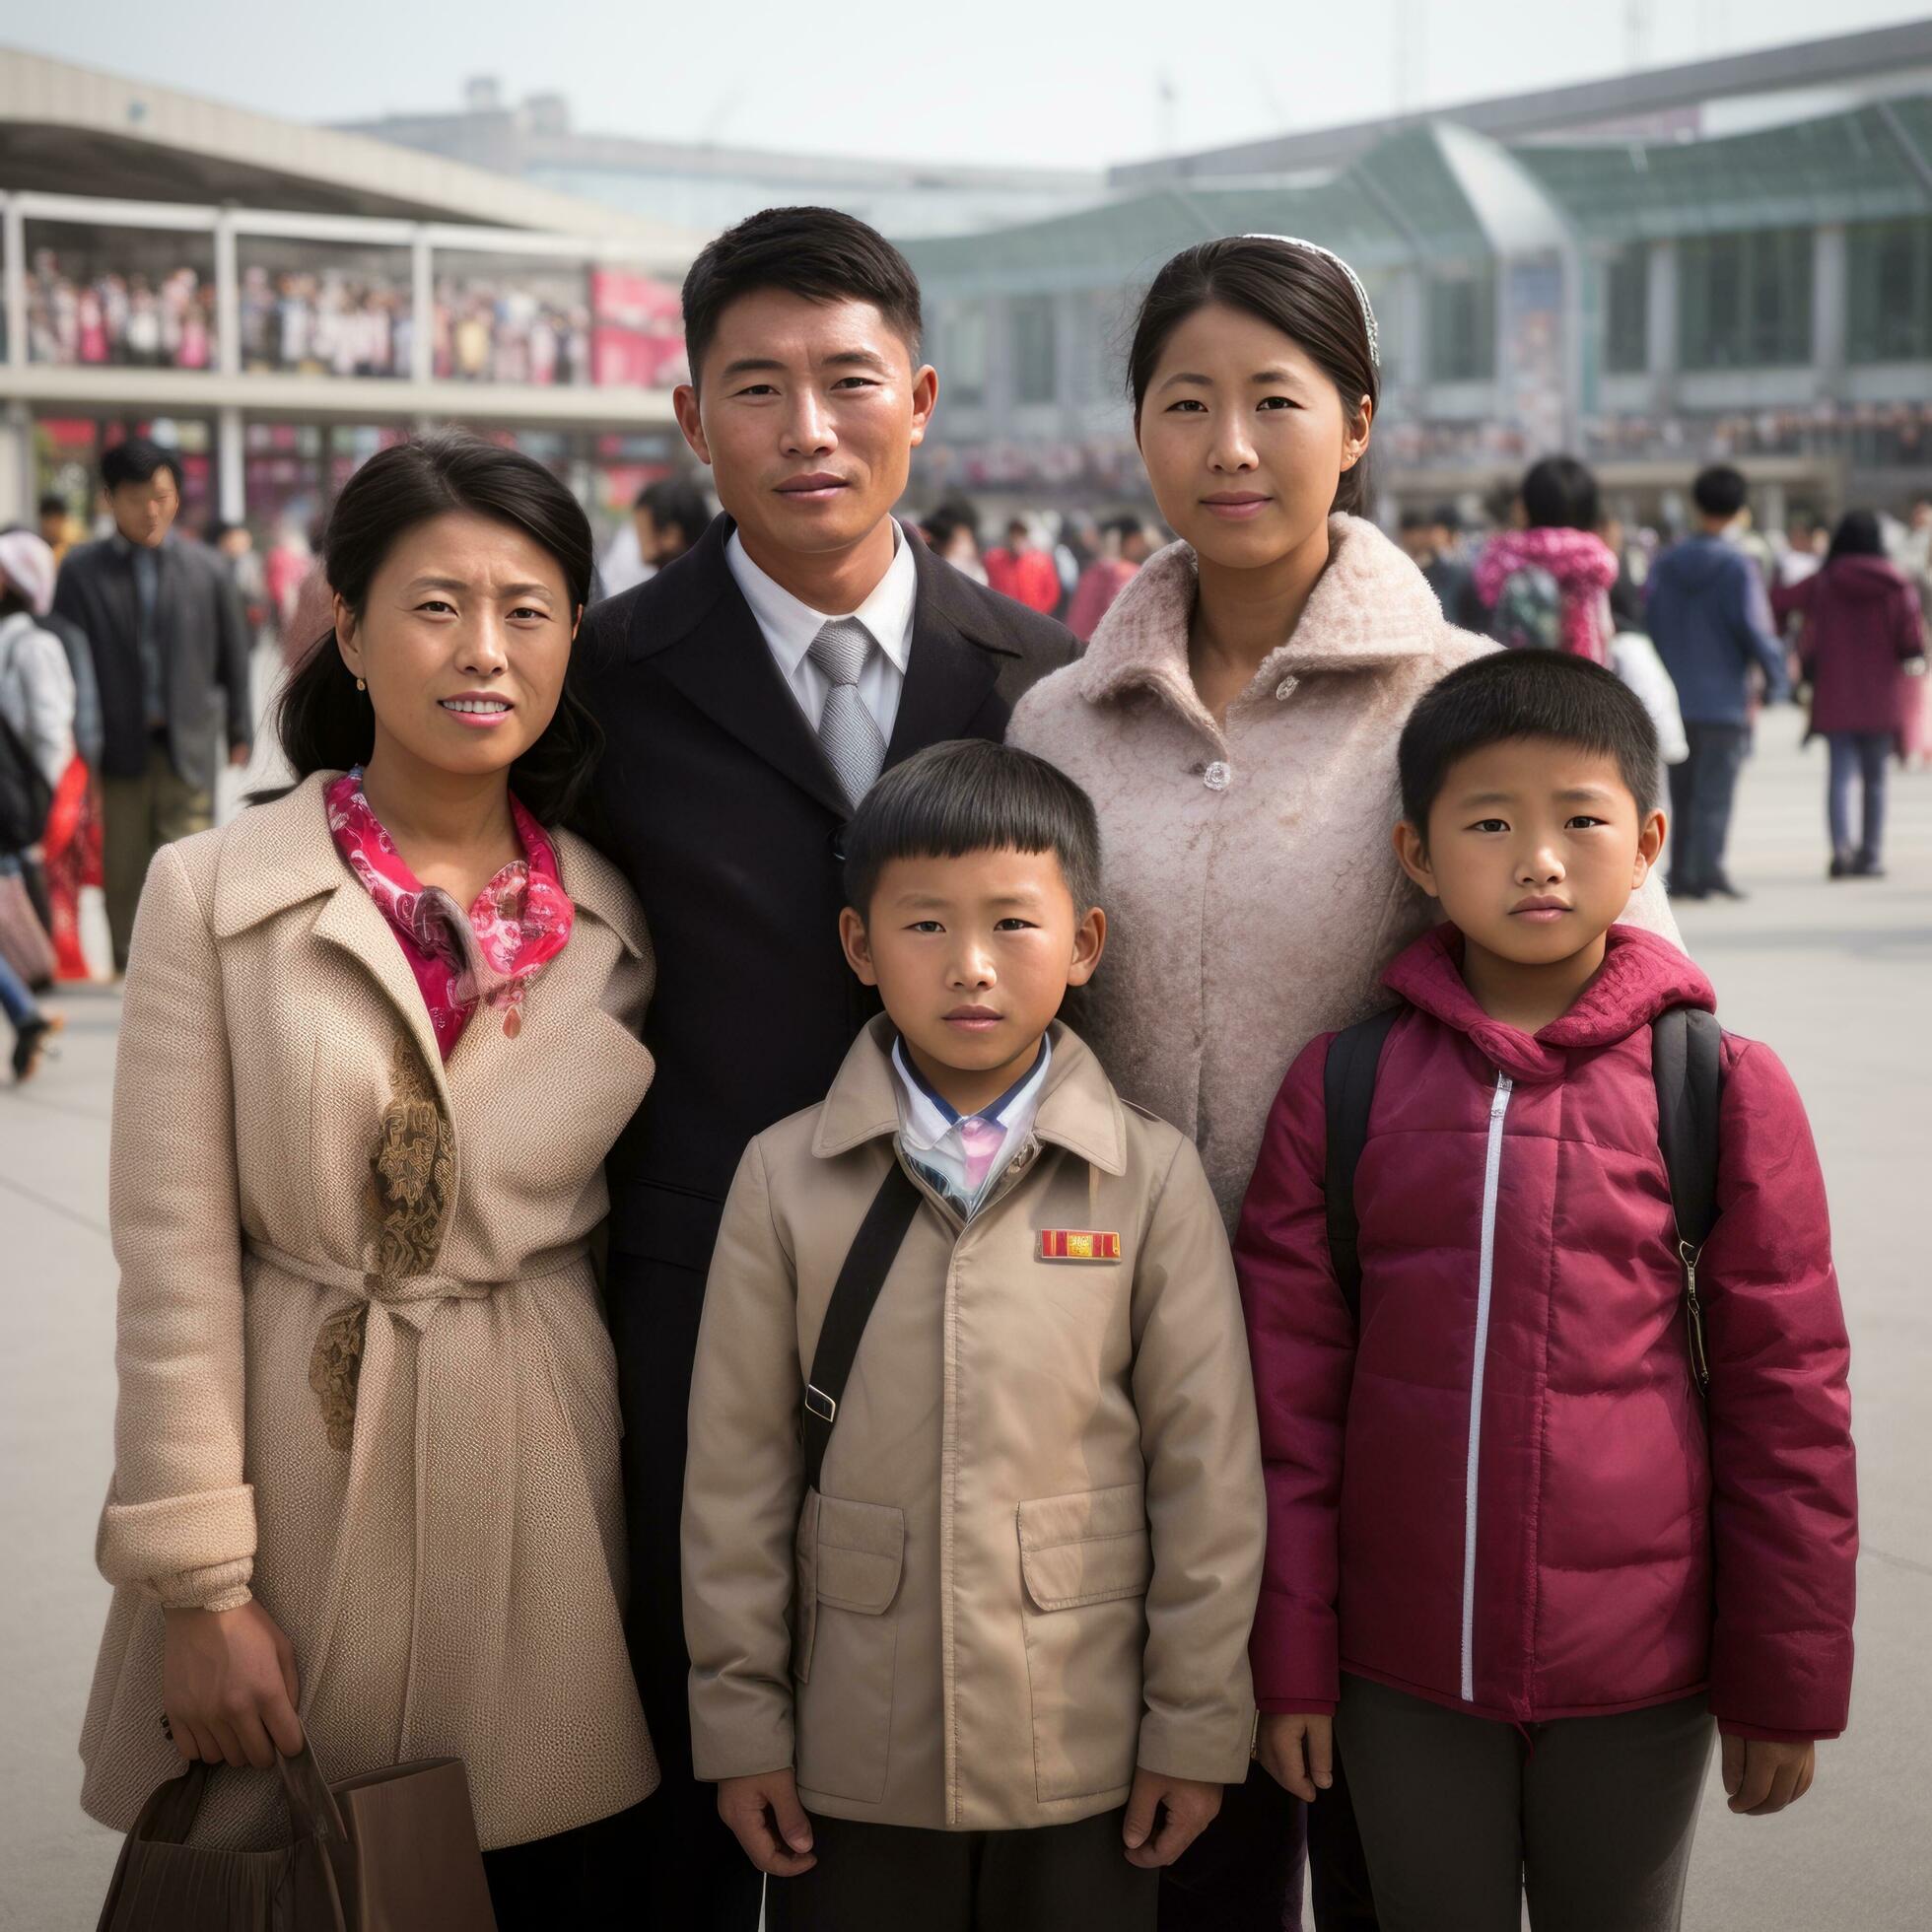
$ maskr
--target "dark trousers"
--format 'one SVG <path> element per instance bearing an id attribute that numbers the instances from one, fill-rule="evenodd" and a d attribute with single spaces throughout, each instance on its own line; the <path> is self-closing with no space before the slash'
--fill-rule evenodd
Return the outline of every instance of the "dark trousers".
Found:
<path id="1" fill-rule="evenodd" d="M 689 1396 L 706 1277 L 696 1271 L 612 1252 L 608 1272 L 608 1309 L 619 1374 L 630 1576 L 627 1625 L 634 1673 L 661 1768 L 661 1786 L 633 1817 L 631 1883 L 639 1922 L 689 1932 L 757 1932 L 762 1879 L 717 1815 L 715 1787 L 692 1777 L 687 1653 L 682 1621 L 679 1547 Z"/>
<path id="2" fill-rule="evenodd" d="M 1702 1695 L 1629 1712 L 1515 1726 L 1443 1706 L 1352 1676 L 1345 1676 L 1337 1729 L 1348 1760 L 1382 1924 L 1392 1932 L 1518 1932 L 1525 1898 L 1535 1932 L 1676 1932 L 1714 1728 Z"/>
<path id="3" fill-rule="evenodd" d="M 1739 774 L 1749 747 L 1749 726 L 1742 724 L 1686 723 L 1689 758 L 1670 768 L 1671 808 L 1674 821 L 1671 831 L 1670 888 L 1682 892 L 1706 892 L 1725 876 L 1724 856 Z"/>
<path id="4" fill-rule="evenodd" d="M 146 770 L 135 778 L 106 777 L 103 779 L 104 870 L 106 907 L 116 971 L 125 971 L 137 907 L 149 865 L 159 848 L 213 826 L 213 790 L 191 786 L 176 774 L 165 742 L 158 736 L 150 742 Z"/>
<path id="5" fill-rule="evenodd" d="M 663 1923 L 639 1906 L 635 1856 L 636 1834 L 652 1801 L 576 1829 L 482 1854 L 498 1932 L 545 1932 L 568 1925 L 575 1932 L 642 1932 Z"/>
<path id="6" fill-rule="evenodd" d="M 1886 806 L 1887 763 L 1895 742 L 1891 732 L 1833 731 L 1828 733 L 1829 764 L 1828 813 L 1833 855 L 1876 864 L 1881 857 Z M 1862 781 L 1863 795 L 1859 841 L 1853 847 L 1851 797 L 1854 783 Z"/>
<path id="7" fill-rule="evenodd" d="M 769 1881 L 765 1920 L 770 1932 L 1071 1932 L 1071 1928 L 1105 1928 L 1105 1932 L 1155 1932 L 1160 1874 L 1128 1864 L 1122 1834 L 1124 1807 L 1072 1824 L 1019 1830 L 948 1832 L 812 1816 L 815 1868 L 799 1877 Z"/>
<path id="8" fill-rule="evenodd" d="M 1256 1762 L 1245 1783 L 1225 1786 L 1221 1811 L 1175 1864 L 1160 1873 L 1159 1932 L 1297 1932 L 1301 1922 L 1301 1879 L 1304 1807 Z"/>

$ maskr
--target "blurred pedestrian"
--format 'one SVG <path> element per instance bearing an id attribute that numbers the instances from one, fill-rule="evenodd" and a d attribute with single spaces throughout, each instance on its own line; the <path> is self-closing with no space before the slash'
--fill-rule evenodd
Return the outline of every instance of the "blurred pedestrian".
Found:
<path id="1" fill-rule="evenodd" d="M 53 947 L 56 979 L 81 982 L 93 977 L 80 943 L 79 897 L 83 884 L 101 884 L 101 833 L 98 774 L 102 729 L 98 691 L 89 647 L 79 627 L 51 612 L 56 574 L 51 549 L 29 531 L 17 529 L 0 534 L 0 586 L 10 586 L 0 600 L 8 614 L 0 625 L 0 707 L 47 779 L 52 796 L 37 838 L 38 853 L 21 859 L 23 876 L 31 882 Z M 48 644 L 58 647 L 58 664 Z"/>
<path id="2" fill-rule="evenodd" d="M 1558 650 L 1606 664 L 1614 629 L 1608 594 L 1618 576 L 1618 559 L 1599 533 L 1603 516 L 1597 482 L 1588 468 L 1573 457 L 1558 455 L 1542 459 L 1527 471 L 1518 494 L 1525 527 L 1500 532 L 1485 548 L 1475 572 L 1476 589 L 1490 612 L 1488 632 L 1507 647 Z"/>
<path id="3" fill-rule="evenodd" d="M 151 859 L 159 847 L 213 824 L 216 733 L 224 731 L 231 765 L 246 765 L 253 732 L 248 637 L 241 603 L 214 554 L 172 532 L 179 502 L 179 457 L 146 439 L 131 438 L 104 452 L 100 475 L 116 527 L 113 535 L 76 548 L 59 572 L 55 607 L 83 629 L 92 647 L 104 713 L 103 793 L 107 912 L 117 971 L 124 971 L 140 890 Z"/>
<path id="4" fill-rule="evenodd" d="M 655 572 L 663 568 L 693 548 L 709 526 L 714 513 L 703 491 L 689 479 L 673 476 L 656 480 L 642 489 L 633 509 L 642 560 Z"/>
<path id="5" fill-rule="evenodd" d="M 210 525 L 209 542 L 242 605 L 250 646 L 258 646 L 273 639 L 274 633 L 264 559 L 255 548 L 251 531 L 244 522 L 217 520 Z"/>
<path id="6" fill-rule="evenodd" d="M 1723 861 L 1738 777 L 1749 747 L 1753 702 L 1751 672 L 1760 670 L 1767 697 L 1777 701 L 1786 691 L 1783 656 L 1757 566 L 1725 538 L 1746 504 L 1747 479 L 1732 465 L 1712 465 L 1698 474 L 1691 488 L 1699 527 L 1654 562 L 1646 586 L 1650 635 L 1676 686 L 1690 755 L 1671 770 L 1671 870 L 1668 888 L 1675 897 L 1743 899 Z"/>
<path id="7" fill-rule="evenodd" d="M 297 628 L 293 624 L 302 587 L 317 572 L 311 543 L 298 522 L 291 518 L 282 523 L 264 561 L 264 578 L 273 618 L 279 633 L 285 666 L 293 668 L 315 639 L 305 626 Z"/>
<path id="8" fill-rule="evenodd" d="M 1476 588 L 1474 573 L 1466 554 L 1464 522 L 1454 503 L 1444 502 L 1438 505 L 1426 516 L 1417 562 L 1436 596 L 1446 619 L 1454 626 L 1482 633 L 1485 628 L 1486 610 Z"/>
<path id="9" fill-rule="evenodd" d="M 1067 614 L 1068 627 L 1084 643 L 1090 640 L 1106 612 L 1146 560 L 1153 549 L 1144 524 L 1138 517 L 1124 516 L 1110 520 L 1105 527 L 1103 551 L 1083 570 Z"/>
<path id="10" fill-rule="evenodd" d="M 1907 713 L 1918 704 L 1922 687 L 1907 669 L 1925 670 L 1925 624 L 1916 592 L 1902 572 L 1885 556 L 1882 530 L 1875 513 L 1855 509 L 1840 520 L 1822 570 L 1773 593 L 1778 617 L 1799 613 L 1804 621 L 1797 648 L 1804 681 L 1812 687 L 1810 733 L 1823 735 L 1828 744 L 1828 818 L 1831 846 L 1828 877 L 1881 877 L 1888 756 L 1904 755 Z M 1862 787 L 1860 837 L 1852 842 L 1851 794 L 1855 783 Z"/>
<path id="11" fill-rule="evenodd" d="M 932 552 L 974 582 L 983 586 L 988 583 L 988 575 L 980 553 L 978 512 L 969 500 L 959 497 L 943 501 L 921 521 L 920 528 Z"/>
<path id="12" fill-rule="evenodd" d="M 1006 526 L 1006 544 L 988 553 L 985 560 L 988 582 L 993 589 L 1042 614 L 1052 614 L 1063 596 L 1060 575 L 1053 557 L 1038 545 L 1033 530 L 1025 519 L 1014 516 Z"/>
<path id="13" fill-rule="evenodd" d="M 74 543 L 79 526 L 64 497 L 57 493 L 47 493 L 39 498 L 37 508 L 39 535 L 52 551 L 57 567 Z"/>

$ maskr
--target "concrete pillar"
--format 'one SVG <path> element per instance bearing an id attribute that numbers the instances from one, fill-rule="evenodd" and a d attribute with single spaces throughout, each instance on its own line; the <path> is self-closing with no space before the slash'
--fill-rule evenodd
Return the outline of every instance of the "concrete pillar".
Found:
<path id="1" fill-rule="evenodd" d="M 217 411 L 217 470 L 220 518 L 227 522 L 241 522 L 246 515 L 245 486 L 245 453 L 242 411 L 239 405 L 229 404 Z"/>
<path id="2" fill-rule="evenodd" d="M 4 303 L 7 364 L 19 369 L 28 363 L 25 230 L 24 217 L 18 200 L 12 196 L 0 197 L 0 256 L 4 256 Z"/>
<path id="3" fill-rule="evenodd" d="M 1661 242 L 1652 245 L 1649 256 L 1646 366 L 1650 377 L 1655 406 L 1668 409 L 1674 401 L 1679 362 L 1679 255 L 1675 242 Z"/>
<path id="4" fill-rule="evenodd" d="M 1813 364 L 1821 397 L 1836 399 L 1843 396 L 1847 356 L 1848 257 L 1846 233 L 1842 224 L 1821 226 L 1814 234 L 1812 308 Z"/>
<path id="5" fill-rule="evenodd" d="M 432 253 L 425 230 L 418 227 L 411 244 L 412 287 L 411 365 L 409 375 L 412 381 L 425 382 L 434 379 L 434 283 Z"/>
<path id="6" fill-rule="evenodd" d="M 232 215 L 226 210 L 218 215 L 215 233 L 215 251 L 217 290 L 217 368 L 223 376 L 238 376 L 242 367 L 240 335 L 240 291 L 237 243 Z"/>
<path id="7" fill-rule="evenodd" d="M 6 404 L 4 413 L 0 413 L 0 526 L 20 522 L 35 528 L 36 478 L 34 472 L 32 414 L 26 402 L 16 399 Z"/>

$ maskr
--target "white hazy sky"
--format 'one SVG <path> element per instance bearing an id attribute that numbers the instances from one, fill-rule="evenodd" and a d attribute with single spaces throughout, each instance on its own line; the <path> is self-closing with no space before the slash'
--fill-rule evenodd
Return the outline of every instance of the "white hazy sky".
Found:
<path id="1" fill-rule="evenodd" d="M 1596 0 L 1526 7 L 1523 0 L 1326 0 L 1316 7 L 1285 0 L 1045 0 L 851 7 L 824 0 L 530 0 L 452 7 L 384 0 L 329 0 L 313 7 L 243 0 L 90 0 L 84 5 L 14 10 L 0 37 L 43 53 L 284 116 L 320 121 L 453 105 L 466 76 L 495 73 L 512 99 L 554 90 L 570 98 L 579 129 L 786 150 L 1092 168 L 1172 148 L 1197 149 L 1294 129 L 1608 75 L 1629 67 L 1634 20 L 1650 66 L 1924 17 L 1924 7 L 1861 0 Z"/>

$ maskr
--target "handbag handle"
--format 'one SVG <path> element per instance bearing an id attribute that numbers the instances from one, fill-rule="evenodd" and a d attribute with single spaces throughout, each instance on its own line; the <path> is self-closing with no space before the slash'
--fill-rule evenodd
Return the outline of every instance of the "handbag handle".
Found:
<path id="1" fill-rule="evenodd" d="M 347 1843 L 348 1833 L 338 1806 L 305 1737 L 301 1750 L 292 1756 L 277 1756 L 277 1769 L 282 1783 L 285 1802 L 297 1837 Z"/>
<path id="2" fill-rule="evenodd" d="M 278 1756 L 277 1770 L 296 1838 L 346 1843 L 349 1836 L 338 1806 L 306 1740 L 301 1750 L 291 1758 Z M 183 1844 L 197 1817 L 214 1765 L 194 1760 L 183 1772 L 159 1784 L 147 1799 L 129 1836 L 150 1843 Z"/>

